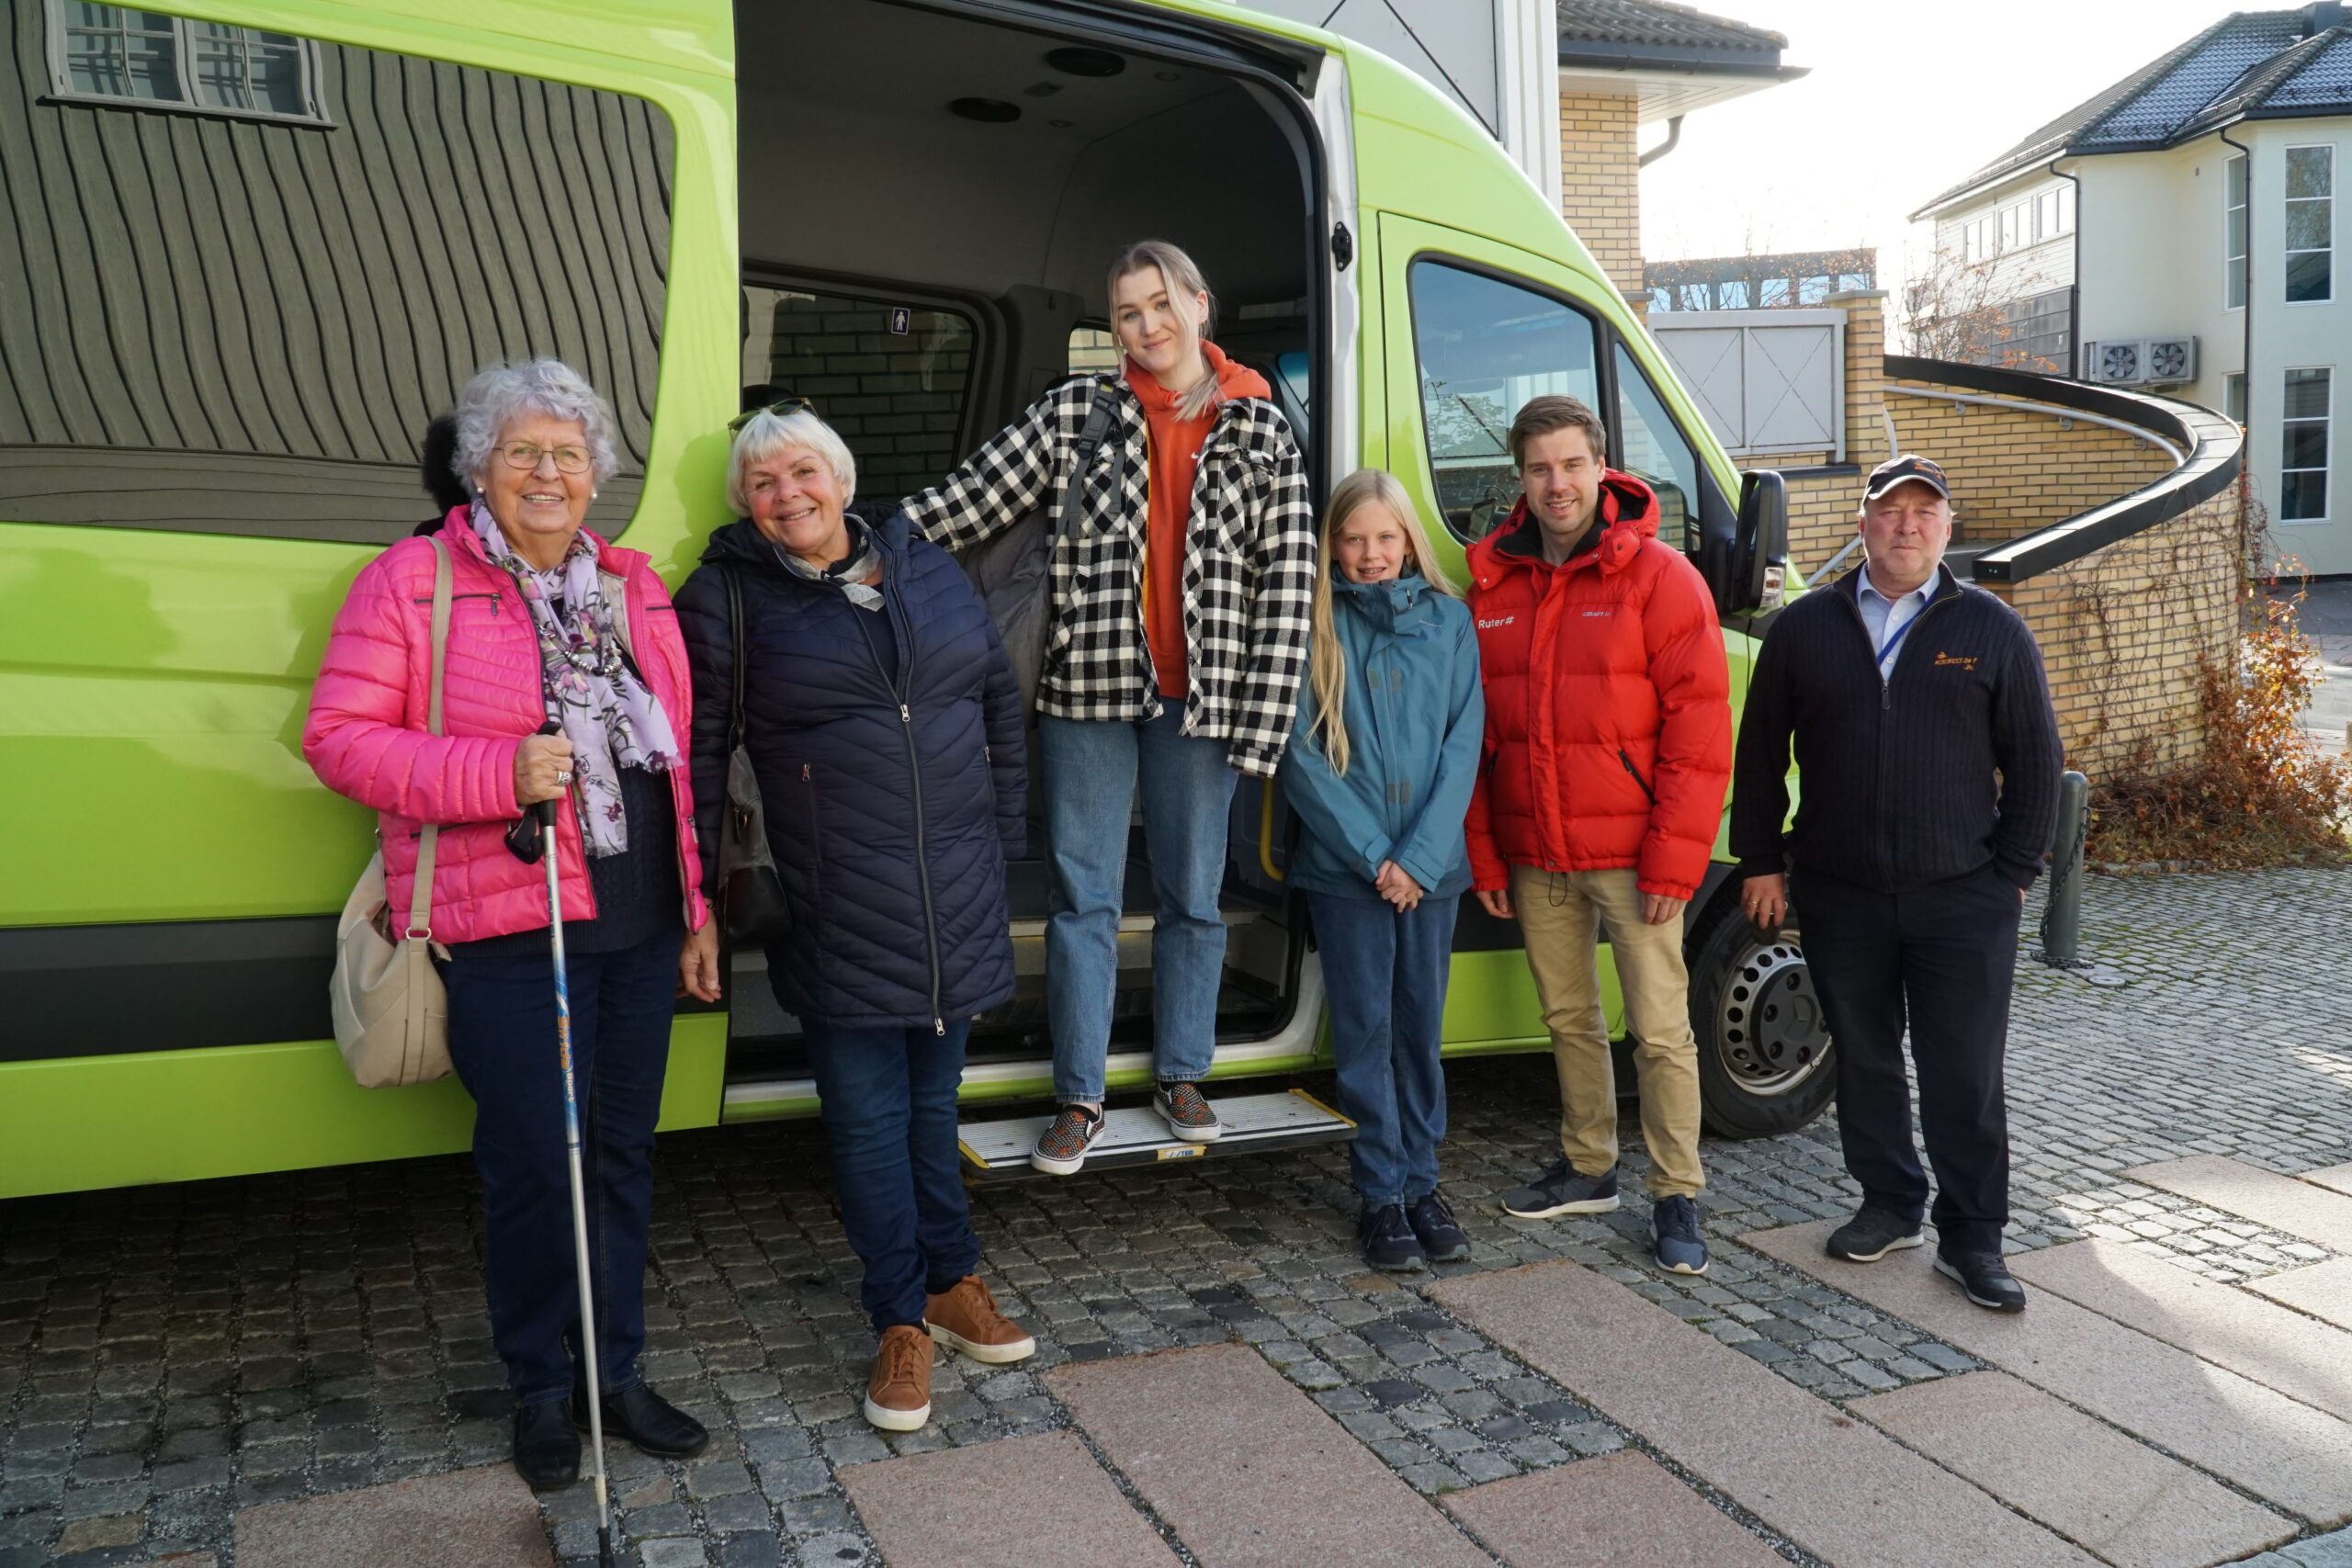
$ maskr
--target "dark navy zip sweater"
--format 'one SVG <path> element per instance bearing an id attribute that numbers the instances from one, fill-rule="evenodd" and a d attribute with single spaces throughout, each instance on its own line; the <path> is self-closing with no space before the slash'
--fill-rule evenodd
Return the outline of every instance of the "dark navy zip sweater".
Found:
<path id="1" fill-rule="evenodd" d="M 1755 665 L 1737 741 L 1730 843 L 1744 875 L 1811 871 L 1883 892 L 1915 888 L 1994 868 L 2019 888 L 2031 885 L 2053 840 L 2063 752 L 2038 647 L 2019 616 L 1993 594 L 1963 583 L 1939 565 L 1937 590 L 1903 640 L 1883 682 L 1856 598 L 1861 571 L 1802 596 L 1775 616 Z M 1789 804 L 1787 776 L 1792 742 L 1800 785 L 1795 824 L 1784 833 Z"/>

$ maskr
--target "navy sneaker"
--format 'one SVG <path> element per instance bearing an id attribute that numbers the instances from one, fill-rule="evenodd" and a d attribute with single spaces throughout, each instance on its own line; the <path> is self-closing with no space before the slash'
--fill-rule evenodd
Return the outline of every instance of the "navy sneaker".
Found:
<path id="1" fill-rule="evenodd" d="M 1414 1271 L 1425 1268 L 1425 1253 L 1401 1202 L 1363 1208 L 1359 1220 L 1359 1238 L 1367 1264 L 1375 1269 L 1393 1271 Z"/>
<path id="2" fill-rule="evenodd" d="M 1686 1275 L 1704 1274 L 1708 1266 L 1709 1255 L 1701 1232 L 1699 1211 L 1694 1200 L 1685 1195 L 1657 1200 L 1653 1207 L 1654 1258 L 1662 1269 Z"/>
<path id="3" fill-rule="evenodd" d="M 1614 1212 L 1619 1206 L 1617 1171 L 1613 1166 L 1601 1175 L 1589 1177 L 1578 1174 L 1562 1158 L 1530 1184 L 1505 1194 L 1504 1212 L 1516 1217 L 1534 1219 L 1548 1218 L 1566 1213 L 1601 1213 Z"/>
<path id="4" fill-rule="evenodd" d="M 1471 1250 L 1470 1239 L 1460 1226 L 1447 1202 L 1434 1190 L 1410 1202 L 1406 1209 L 1410 1228 L 1419 1240 L 1428 1259 L 1432 1262 L 1451 1262 L 1467 1258 Z"/>
<path id="5" fill-rule="evenodd" d="M 1933 1265 L 1937 1271 L 1959 1283 L 1971 1302 L 1988 1310 L 2004 1313 L 2022 1313 L 2027 1305 L 2026 1294 L 1997 1253 L 1945 1254 L 1939 1247 Z"/>

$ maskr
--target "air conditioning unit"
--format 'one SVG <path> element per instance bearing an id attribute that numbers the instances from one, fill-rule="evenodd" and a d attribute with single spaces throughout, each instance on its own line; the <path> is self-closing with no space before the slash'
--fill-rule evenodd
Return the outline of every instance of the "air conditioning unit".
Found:
<path id="1" fill-rule="evenodd" d="M 2194 381 L 2198 373 L 2198 339 L 2192 335 L 2171 335 L 2137 339 L 2113 339 L 2085 343 L 2083 350 L 2082 379 L 2101 384 L 2166 385 Z"/>
<path id="2" fill-rule="evenodd" d="M 2156 384 L 2170 384 L 2194 381 L 2198 374 L 2198 340 L 2193 334 L 2149 338 L 2142 363 L 2146 381 Z"/>

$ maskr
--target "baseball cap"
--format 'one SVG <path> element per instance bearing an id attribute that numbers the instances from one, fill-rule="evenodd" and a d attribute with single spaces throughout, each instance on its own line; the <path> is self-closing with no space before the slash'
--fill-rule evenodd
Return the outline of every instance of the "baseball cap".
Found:
<path id="1" fill-rule="evenodd" d="M 1916 455 L 1903 454 L 1883 462 L 1871 470 L 1867 481 L 1865 500 L 1876 500 L 1899 483 L 1915 480 L 1928 485 L 1948 502 L 1951 499 L 1949 483 L 1942 468 L 1932 460 Z"/>

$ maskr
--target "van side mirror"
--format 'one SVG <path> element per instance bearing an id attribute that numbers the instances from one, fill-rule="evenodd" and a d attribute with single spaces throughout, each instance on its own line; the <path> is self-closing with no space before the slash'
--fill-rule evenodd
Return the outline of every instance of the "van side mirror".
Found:
<path id="1" fill-rule="evenodd" d="M 1737 523 L 1735 576 L 1736 610 L 1770 609 L 1781 604 L 1786 577 L 1789 525 L 1786 484 L 1782 475 L 1774 470 L 1751 470 L 1744 473 Z"/>

